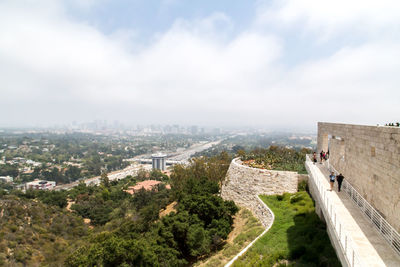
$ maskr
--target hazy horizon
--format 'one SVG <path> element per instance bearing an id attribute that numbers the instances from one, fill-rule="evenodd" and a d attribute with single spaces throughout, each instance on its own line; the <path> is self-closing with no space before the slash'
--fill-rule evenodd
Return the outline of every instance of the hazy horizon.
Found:
<path id="1" fill-rule="evenodd" d="M 130 1 L 53 0 L 0 0 L 0 98 L 0 127 L 26 127 L 64 125 L 73 121 L 86 122 L 97 120 L 118 121 L 127 125 L 174 124 L 216 127 L 243 127 L 266 128 L 273 130 L 316 131 L 317 121 L 373 125 L 399 121 L 400 107 L 400 15 L 400 2 L 391 0 L 375 1 L 267 1 L 259 0 L 234 2 L 225 0 L 193 2 L 173 0 Z"/>

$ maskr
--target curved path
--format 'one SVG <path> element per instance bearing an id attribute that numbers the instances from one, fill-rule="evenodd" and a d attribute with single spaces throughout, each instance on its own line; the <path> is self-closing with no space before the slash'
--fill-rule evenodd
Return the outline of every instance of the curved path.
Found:
<path id="1" fill-rule="evenodd" d="M 268 170 L 249 167 L 242 164 L 239 158 L 236 158 L 232 160 L 225 179 L 222 186 L 221 193 L 222 198 L 226 200 L 233 200 L 237 205 L 249 209 L 253 214 L 262 224 L 266 229 L 231 260 L 224 266 L 230 266 L 242 255 L 262 236 L 270 229 L 275 219 L 273 212 L 268 207 L 258 196 L 263 194 L 268 195 L 283 194 L 281 193 L 287 192 L 291 193 L 297 192 L 298 174 L 294 172 Z"/>
<path id="2" fill-rule="evenodd" d="M 266 227 L 265 230 L 250 243 L 241 251 L 230 261 L 225 265 L 225 267 L 229 267 L 230 266 L 241 256 L 251 247 L 252 247 L 255 242 L 262 236 L 272 227 L 275 217 L 274 213 L 272 211 L 259 197 L 260 196 L 256 196 L 259 203 L 257 206 L 261 211 L 261 216 L 264 216 L 263 220 L 261 220 L 262 224 Z"/>

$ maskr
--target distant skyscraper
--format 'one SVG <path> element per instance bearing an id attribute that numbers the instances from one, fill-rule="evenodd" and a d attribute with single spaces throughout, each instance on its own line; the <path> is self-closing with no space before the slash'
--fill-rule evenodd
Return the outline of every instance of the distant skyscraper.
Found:
<path id="1" fill-rule="evenodd" d="M 214 128 L 213 130 L 213 134 L 220 134 L 221 133 L 221 129 L 219 128 Z"/>
<path id="2" fill-rule="evenodd" d="M 196 126 L 191 126 L 190 131 L 192 135 L 194 135 L 198 134 L 198 127 Z"/>
<path id="3" fill-rule="evenodd" d="M 153 154 L 152 157 L 152 168 L 155 169 L 163 171 L 166 169 L 166 157 L 167 155 L 159 153 L 157 154 Z"/>

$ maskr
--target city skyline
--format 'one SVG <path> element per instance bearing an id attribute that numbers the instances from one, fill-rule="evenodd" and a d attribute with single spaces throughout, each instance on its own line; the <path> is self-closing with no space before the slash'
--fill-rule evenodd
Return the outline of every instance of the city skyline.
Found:
<path id="1" fill-rule="evenodd" d="M 204 1 L 196 3 L 173 0 L 147 1 L 75 1 L 27 1 L 6 1 L 0 2 L 0 69 L 2 74 L 0 78 L 0 127 L 19 127 L 41 125 L 63 125 L 74 121 L 117 120 L 125 124 L 174 124 L 219 127 L 260 127 L 273 129 L 316 130 L 316 121 L 326 121 L 373 125 L 398 121 L 400 112 L 400 53 L 398 48 L 400 44 L 400 4 L 395 1 L 301 1 L 247 1 L 233 3 L 229 1 Z"/>

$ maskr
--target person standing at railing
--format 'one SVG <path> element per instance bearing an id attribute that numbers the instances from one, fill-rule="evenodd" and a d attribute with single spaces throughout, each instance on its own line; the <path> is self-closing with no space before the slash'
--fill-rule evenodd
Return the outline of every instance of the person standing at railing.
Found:
<path id="1" fill-rule="evenodd" d="M 334 190 L 333 189 L 334 184 L 336 176 L 335 176 L 334 172 L 331 172 L 330 177 L 329 175 L 330 181 L 330 191 Z"/>
<path id="2" fill-rule="evenodd" d="M 313 163 L 316 164 L 317 162 L 317 157 L 316 152 L 313 152 Z"/>
<path id="3" fill-rule="evenodd" d="M 338 192 L 342 191 L 341 190 L 341 187 L 344 177 L 341 173 L 335 178 L 337 179 L 338 187 Z"/>
<path id="4" fill-rule="evenodd" d="M 320 162 L 322 165 L 322 162 L 325 156 L 325 152 L 322 150 L 321 149 L 320 156 Z"/>

